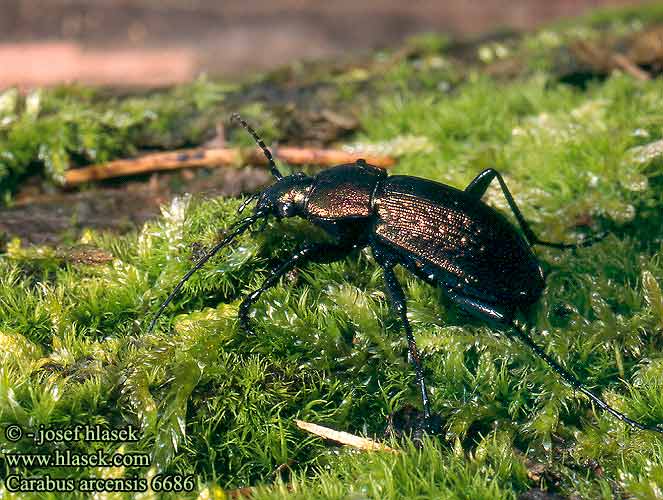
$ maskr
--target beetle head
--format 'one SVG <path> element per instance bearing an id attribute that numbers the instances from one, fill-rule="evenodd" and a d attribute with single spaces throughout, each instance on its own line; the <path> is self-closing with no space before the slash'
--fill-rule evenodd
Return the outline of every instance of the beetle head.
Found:
<path id="1" fill-rule="evenodd" d="M 255 209 L 255 214 L 273 215 L 278 218 L 287 218 L 302 214 L 306 200 L 312 186 L 312 178 L 300 172 L 289 176 L 283 177 L 275 183 L 267 188 L 260 194 Z"/>
<path id="2" fill-rule="evenodd" d="M 233 114 L 232 119 L 236 121 L 252 135 L 257 144 L 262 150 L 269 163 L 271 172 L 276 182 L 258 195 L 253 195 L 246 199 L 239 209 L 240 214 L 252 200 L 258 199 L 253 215 L 244 218 L 231 225 L 229 234 L 200 259 L 196 263 L 181 279 L 167 298 L 160 306 L 149 326 L 147 331 L 151 332 L 160 316 L 189 278 L 220 250 L 246 231 L 257 221 L 261 219 L 265 221 L 270 214 L 278 218 L 291 217 L 302 213 L 313 182 L 312 178 L 302 173 L 298 173 L 284 177 L 279 171 L 270 152 L 255 131 L 237 114 Z"/>
<path id="3" fill-rule="evenodd" d="M 239 207 L 240 214 L 248 204 L 258 197 L 258 202 L 255 208 L 254 215 L 261 217 L 272 215 L 280 219 L 302 214 L 306 200 L 312 186 L 312 178 L 300 172 L 284 177 L 277 168 L 271 153 L 262 140 L 251 126 L 246 123 L 238 114 L 234 112 L 231 119 L 239 124 L 248 131 L 264 154 L 270 166 L 271 172 L 276 182 L 258 195 L 251 196 Z"/>

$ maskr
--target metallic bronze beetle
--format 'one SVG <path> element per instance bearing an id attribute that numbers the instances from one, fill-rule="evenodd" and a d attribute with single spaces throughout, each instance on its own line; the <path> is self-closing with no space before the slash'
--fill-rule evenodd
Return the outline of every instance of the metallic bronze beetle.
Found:
<path id="1" fill-rule="evenodd" d="M 423 404 L 425 427 L 432 430 L 432 416 L 421 362 L 407 314 L 405 295 L 393 269 L 399 264 L 428 283 L 440 288 L 450 300 L 463 310 L 504 330 L 508 335 L 516 337 L 542 359 L 568 384 L 588 397 L 601 408 L 635 428 L 663 432 L 661 428 L 636 422 L 613 408 L 593 393 L 541 349 L 526 331 L 516 325 L 512 319 L 518 310 L 524 310 L 539 300 L 545 285 L 544 275 L 530 246 L 537 244 L 563 249 L 590 245 L 599 238 L 588 239 L 578 245 L 547 242 L 539 239 L 531 229 L 518 208 L 501 175 L 494 168 L 483 171 L 463 190 L 421 178 L 400 175 L 388 176 L 385 170 L 369 165 L 363 160 L 327 169 L 312 177 L 298 173 L 283 178 L 264 143 L 247 123 L 235 114 L 232 118 L 248 130 L 267 157 L 276 182 L 258 195 L 249 198 L 240 210 L 257 197 L 257 202 L 253 215 L 240 220 L 232 227 L 233 231 L 206 255 L 185 275 L 159 309 L 148 330 L 152 330 L 158 318 L 189 277 L 217 252 L 257 221 L 272 216 L 279 218 L 299 216 L 323 229 L 334 239 L 334 243 L 307 244 L 298 250 L 271 275 L 260 288 L 246 296 L 239 308 L 239 319 L 243 329 L 250 330 L 249 310 L 264 291 L 277 284 L 280 278 L 291 269 L 309 262 L 328 263 L 343 259 L 355 249 L 370 247 L 377 263 L 382 268 L 387 291 L 406 333 L 410 361 L 414 366 Z M 496 179 L 523 233 L 518 232 L 502 214 L 480 201 L 492 180 Z"/>

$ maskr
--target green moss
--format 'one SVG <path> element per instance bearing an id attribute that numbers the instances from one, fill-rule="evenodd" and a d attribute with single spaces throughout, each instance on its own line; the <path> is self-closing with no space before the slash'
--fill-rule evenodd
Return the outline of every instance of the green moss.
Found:
<path id="1" fill-rule="evenodd" d="M 245 233 L 191 278 L 150 333 L 145 328 L 156 309 L 200 253 L 213 245 L 236 218 L 240 200 L 180 198 L 163 208 L 162 216 L 126 237 L 87 231 L 79 243 L 101 249 L 113 259 L 92 265 L 65 258 L 55 249 L 11 243 L 0 261 L 0 426 L 17 423 L 27 428 L 99 423 L 112 426 L 137 425 L 142 431 L 138 443 L 75 443 L 68 447 L 80 452 L 149 452 L 152 462 L 148 468 L 92 469 L 25 468 L 24 474 L 80 477 L 98 475 L 151 477 L 159 471 L 195 474 L 197 490 L 190 496 L 220 493 L 220 489 L 256 486 L 255 498 L 514 498 L 537 486 L 580 498 L 653 497 L 659 494 L 663 468 L 659 435 L 637 431 L 593 408 L 583 396 L 568 388 L 527 352 L 492 329 L 460 314 L 437 290 L 398 269 L 408 298 L 409 316 L 424 359 L 433 408 L 443 419 L 444 435 L 425 440 L 420 450 L 405 440 L 397 454 L 343 452 L 295 427 L 294 417 L 354 433 L 381 436 L 389 413 L 420 402 L 406 355 L 406 343 L 386 303 L 380 271 L 367 250 L 332 265 L 311 265 L 291 275 L 263 296 L 252 311 L 255 334 L 244 333 L 235 321 L 241 298 L 266 278 L 272 266 L 315 235 L 303 220 L 271 221 L 264 232 Z M 502 171 L 523 212 L 543 239 L 572 241 L 586 233 L 609 230 L 612 235 L 592 247 L 570 252 L 536 249 L 547 275 L 547 287 L 529 320 L 538 343 L 621 412 L 649 424 L 663 421 L 661 336 L 663 324 L 660 158 L 638 159 L 643 147 L 662 138 L 662 80 L 639 82 L 619 73 L 582 91 L 559 83 L 545 70 L 499 82 L 472 71 L 443 91 L 432 83 L 442 77 L 438 64 L 422 65 L 415 60 L 399 62 L 376 88 L 397 88 L 399 92 L 378 96 L 370 108 L 362 108 L 360 142 L 397 144 L 417 138 L 417 148 L 404 148 L 394 172 L 421 176 L 462 187 L 489 165 Z M 24 99 L 11 92 L 0 97 L 0 116 L 9 116 L 2 130 L 6 182 L 16 182 L 31 169 L 51 163 L 55 173 L 73 161 L 98 161 L 149 144 L 197 143 L 205 127 L 185 126 L 178 136 L 172 123 L 203 123 L 228 89 L 204 79 L 187 87 L 146 97 L 109 98 L 88 89 L 48 90 Z M 67 447 L 52 443 L 37 450 L 28 440 L 2 441 L 3 452 L 49 452 Z M 268 128 L 276 137 L 280 127 L 269 105 L 246 105 L 245 112 L 271 120 Z M 425 57 L 439 57 L 444 47 L 422 40 Z M 503 210 L 506 205 L 499 192 L 490 190 L 485 200 Z"/>
<path id="2" fill-rule="evenodd" d="M 291 498 L 299 499 L 320 498 L 439 498 L 516 499 L 518 492 L 527 489 L 527 475 L 522 459 L 513 454 L 509 434 L 497 433 L 484 438 L 473 453 L 465 454 L 459 444 L 452 450 L 441 446 L 433 440 L 426 440 L 420 450 L 408 444 L 399 454 L 374 453 L 368 454 L 345 452 L 337 456 L 331 455 L 324 458 L 326 469 L 319 473 L 313 481 L 297 476 L 288 485 L 282 484 L 273 489 L 261 489 L 252 497 L 262 499 Z"/>
<path id="3" fill-rule="evenodd" d="M 221 102 L 226 91 L 231 89 L 202 78 L 190 84 L 143 97 L 121 98 L 105 96 L 102 92 L 76 87 L 67 87 L 35 91 L 23 97 L 19 96 L 15 89 L 6 90 L 0 97 L 0 193 L 6 200 L 25 176 L 40 175 L 57 184 L 61 184 L 66 170 L 72 166 L 103 162 L 116 157 L 129 156 L 141 148 L 170 148 L 199 144 L 214 124 L 214 106 Z"/>

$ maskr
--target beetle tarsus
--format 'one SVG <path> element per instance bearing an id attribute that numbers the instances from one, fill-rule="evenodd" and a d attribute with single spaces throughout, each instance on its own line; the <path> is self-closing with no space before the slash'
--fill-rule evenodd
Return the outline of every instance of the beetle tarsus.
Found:
<path id="1" fill-rule="evenodd" d="M 384 433 L 386 438 L 400 438 L 407 437 L 417 446 L 423 445 L 423 437 L 426 435 L 437 435 L 442 432 L 443 422 L 442 418 L 438 415 L 433 415 L 427 419 L 423 413 L 410 404 L 405 404 L 404 406 L 387 416 L 387 425 Z"/>

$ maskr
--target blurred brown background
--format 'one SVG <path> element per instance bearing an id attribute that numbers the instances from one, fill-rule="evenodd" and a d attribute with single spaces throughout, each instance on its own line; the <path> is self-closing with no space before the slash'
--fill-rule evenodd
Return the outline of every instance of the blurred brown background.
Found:
<path id="1" fill-rule="evenodd" d="M 194 0 L 0 0 L 0 88 L 12 85 L 27 87 L 69 81 L 80 81 L 96 84 L 159 86 L 189 80 L 202 71 L 238 79 L 256 70 L 270 68 L 299 59 L 323 58 L 396 45 L 405 37 L 425 31 L 439 31 L 464 37 L 501 30 L 526 30 L 558 18 L 576 15 L 600 6 L 630 5 L 647 2 L 631 0 L 411 0 L 376 0 L 372 1 L 342 0 L 327 2 L 308 0 L 232 0 L 226 1 Z"/>

